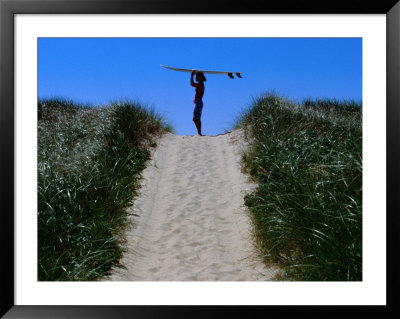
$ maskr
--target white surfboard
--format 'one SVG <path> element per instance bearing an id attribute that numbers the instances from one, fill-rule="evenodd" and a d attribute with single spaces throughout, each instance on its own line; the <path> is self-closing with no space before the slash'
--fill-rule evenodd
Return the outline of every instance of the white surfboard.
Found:
<path id="1" fill-rule="evenodd" d="M 242 72 L 224 71 L 203 70 L 201 70 L 195 69 L 197 73 L 198 72 L 202 72 L 205 74 L 225 74 L 229 76 L 229 77 L 233 79 L 233 75 L 234 73 L 237 77 L 242 78 L 241 73 L 242 75 Z M 187 69 L 170 67 L 160 64 L 160 66 L 165 68 L 171 70 L 182 72 L 191 73 L 192 71 L 192 69 Z"/>

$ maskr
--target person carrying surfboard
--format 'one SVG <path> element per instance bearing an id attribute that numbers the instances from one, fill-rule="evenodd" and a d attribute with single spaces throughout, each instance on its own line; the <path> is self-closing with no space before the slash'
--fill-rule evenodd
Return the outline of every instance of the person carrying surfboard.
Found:
<path id="1" fill-rule="evenodd" d="M 203 106 L 203 102 L 202 100 L 204 93 L 205 88 L 204 83 L 206 80 L 205 76 L 204 76 L 203 72 L 196 72 L 196 70 L 192 70 L 191 75 L 191 80 L 190 82 L 191 86 L 195 87 L 195 97 L 193 101 L 194 104 L 193 121 L 195 123 L 198 133 L 199 136 L 203 136 L 201 132 L 201 117 Z M 196 78 L 194 79 L 198 82 L 197 83 L 193 81 L 193 77 L 196 73 Z"/>

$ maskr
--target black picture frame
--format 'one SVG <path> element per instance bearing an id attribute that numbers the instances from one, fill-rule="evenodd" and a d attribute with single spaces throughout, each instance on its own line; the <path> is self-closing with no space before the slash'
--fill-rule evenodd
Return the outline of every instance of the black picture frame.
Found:
<path id="1" fill-rule="evenodd" d="M 396 245 L 399 241 L 398 220 L 399 205 L 396 197 L 397 193 L 396 183 L 400 180 L 397 165 L 400 161 L 398 136 L 400 136 L 399 120 L 400 116 L 400 62 L 400 4 L 398 0 L 385 1 L 381 0 L 306 0 L 256 1 L 248 0 L 243 3 L 205 0 L 200 2 L 176 0 L 66 0 L 37 1 L 33 0 L 0 0 L 1 41 L 0 102 L 0 143 L 1 190 L 0 194 L 2 230 L 0 234 L 3 245 L 1 257 L 1 281 L 0 314 L 6 318 L 147 318 L 182 317 L 186 318 L 215 316 L 220 318 L 230 316 L 269 315 L 292 315 L 298 317 L 312 317 L 316 315 L 347 318 L 356 316 L 371 315 L 378 318 L 392 318 L 400 316 L 398 303 L 399 297 L 397 290 L 399 280 L 397 274 L 399 254 Z M 16 306 L 14 300 L 14 169 L 14 14 L 82 14 L 149 14 L 227 14 L 231 13 L 244 14 L 372 14 L 385 14 L 387 22 L 386 46 L 387 52 L 387 67 L 386 144 L 387 150 L 386 155 L 387 201 L 386 205 L 387 231 L 387 306 L 220 306 L 41 306 Z"/>

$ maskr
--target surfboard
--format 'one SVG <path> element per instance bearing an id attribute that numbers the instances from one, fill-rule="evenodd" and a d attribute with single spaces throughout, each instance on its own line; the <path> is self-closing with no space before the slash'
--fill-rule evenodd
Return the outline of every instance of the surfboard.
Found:
<path id="1" fill-rule="evenodd" d="M 234 78 L 233 74 L 235 74 L 237 77 L 242 78 L 241 74 L 244 72 L 223 71 L 204 70 L 200 70 L 196 69 L 195 68 L 196 72 L 202 72 L 205 74 L 225 74 L 229 76 L 229 77 L 233 79 Z M 191 73 L 192 71 L 192 69 L 177 68 L 167 66 L 160 64 L 160 66 L 170 70 L 182 72 Z"/>

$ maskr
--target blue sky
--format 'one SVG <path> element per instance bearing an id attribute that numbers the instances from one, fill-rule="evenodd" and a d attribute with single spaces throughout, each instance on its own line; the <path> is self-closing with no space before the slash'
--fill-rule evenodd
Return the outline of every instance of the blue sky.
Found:
<path id="1" fill-rule="evenodd" d="M 273 91 L 288 98 L 298 101 L 308 98 L 331 98 L 362 101 L 362 38 L 356 38 L 39 38 L 38 43 L 38 98 L 62 97 L 81 103 L 89 103 L 95 106 L 108 103 L 113 100 L 134 99 L 152 107 L 164 116 L 180 135 L 192 135 L 197 133 L 192 120 L 194 88 L 190 86 L 190 74 L 163 69 L 160 64 L 181 68 L 235 71 L 243 72 L 243 78 L 230 79 L 227 75 L 206 75 L 203 115 L 202 114 L 203 134 L 214 135 L 230 130 L 238 114 L 251 103 L 254 98 L 265 92 Z"/>

